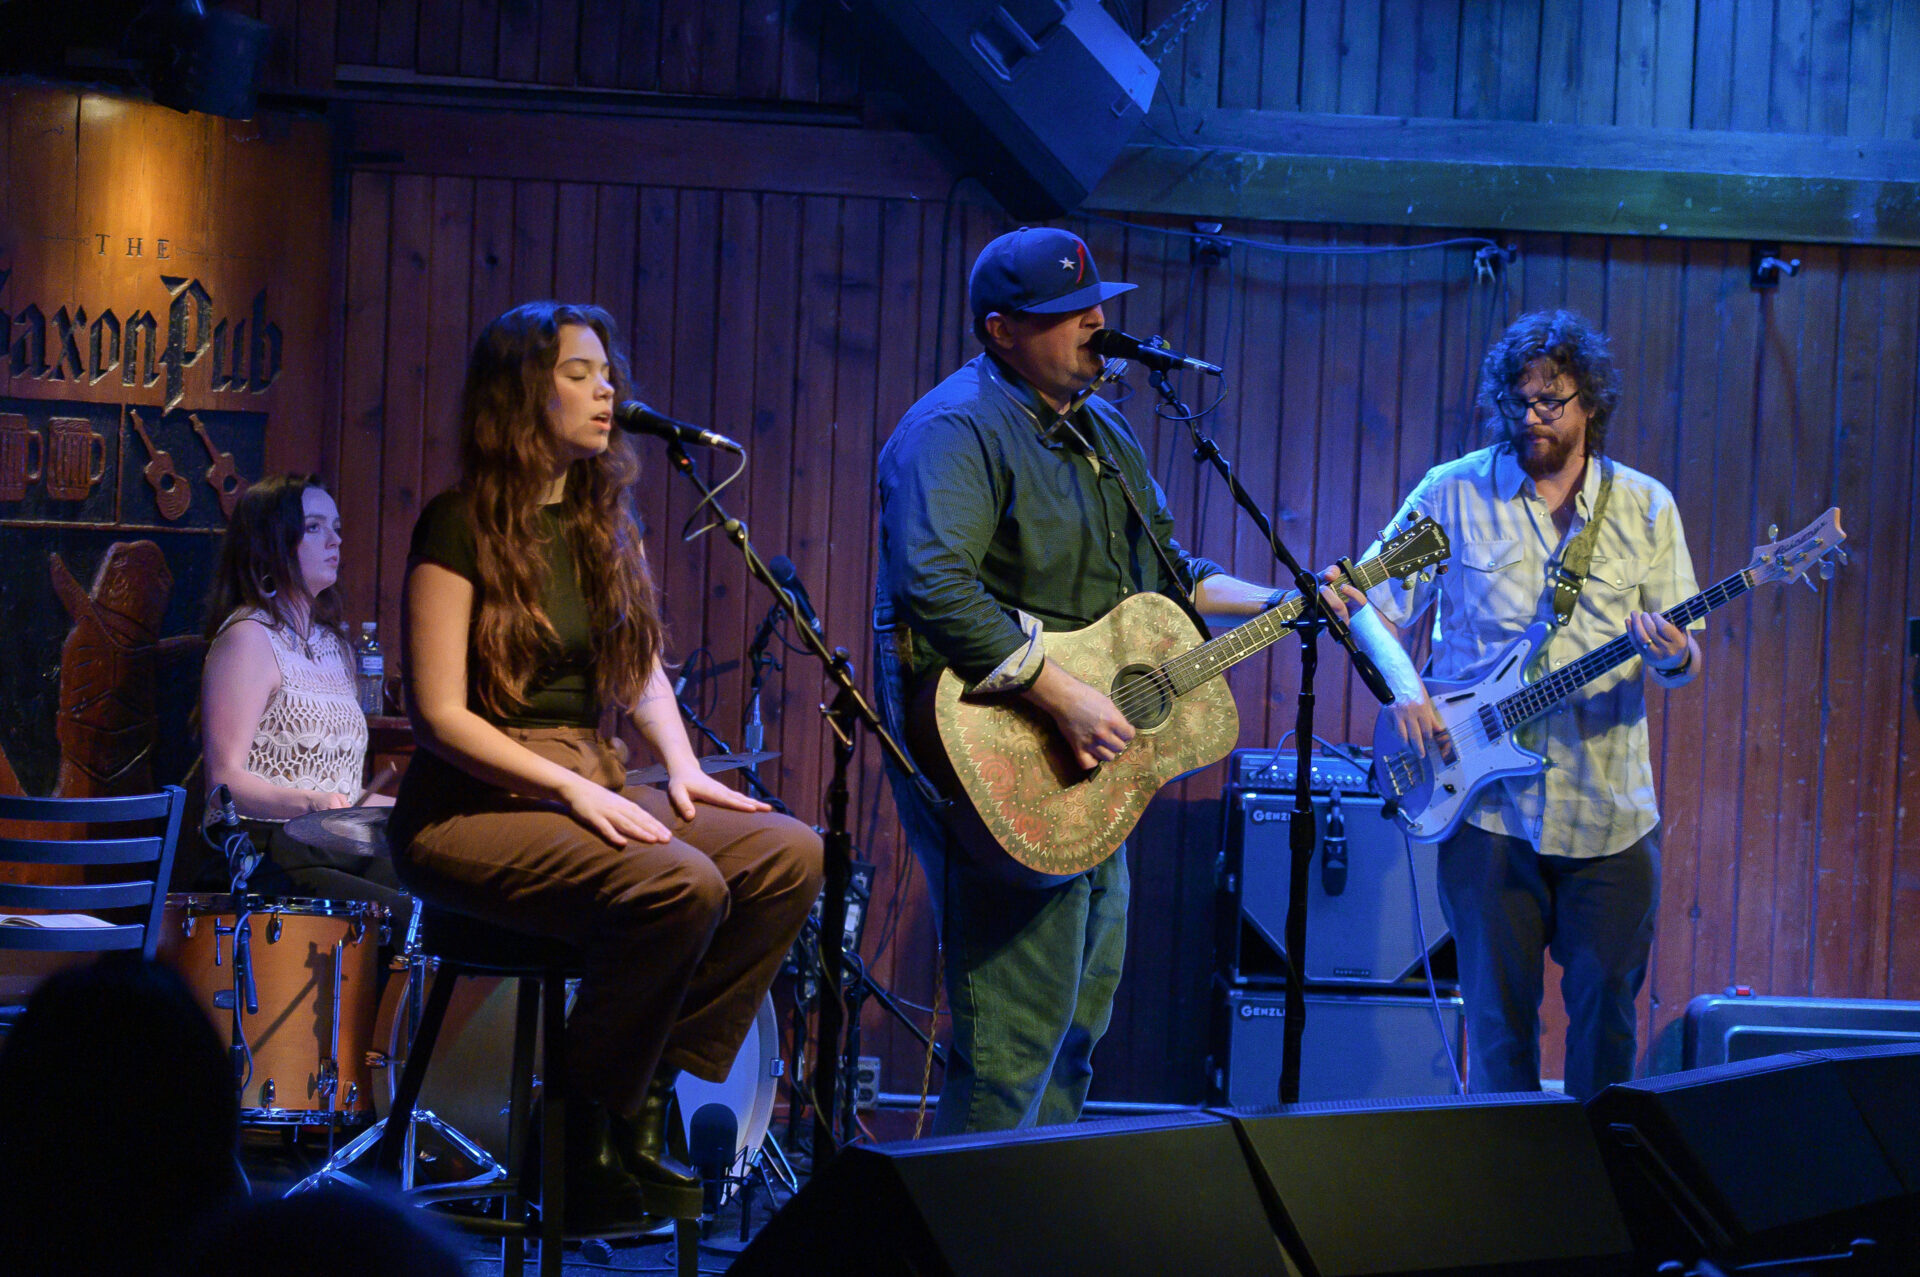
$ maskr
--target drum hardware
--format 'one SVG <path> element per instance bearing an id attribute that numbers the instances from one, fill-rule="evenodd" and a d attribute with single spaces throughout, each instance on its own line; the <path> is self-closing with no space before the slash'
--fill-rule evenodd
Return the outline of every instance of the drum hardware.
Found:
<path id="1" fill-rule="evenodd" d="M 491 1153 L 422 1103 L 417 1103 L 411 1116 L 402 1154 L 400 1190 L 434 1200 L 456 1200 L 508 1179 L 508 1171 Z M 421 911 L 416 899 L 405 937 L 403 953 L 391 962 L 388 998 L 398 997 L 401 1007 L 385 1050 L 378 1044 L 363 1053 L 367 1070 L 385 1070 L 390 1084 L 385 1089 L 389 1101 L 422 1019 L 429 960 L 418 950 L 418 922 Z M 361 1184 L 346 1168 L 375 1150 L 392 1115 L 388 1112 L 330 1156 L 326 1164 L 288 1190 L 288 1196 L 332 1183 Z M 436 1184 L 421 1192 L 416 1183 L 416 1173 L 425 1157 L 420 1148 L 421 1131 L 432 1132 L 477 1169 L 474 1174 L 450 1184 Z M 357 1084 L 348 1084 L 349 1106 L 359 1101 Z"/>

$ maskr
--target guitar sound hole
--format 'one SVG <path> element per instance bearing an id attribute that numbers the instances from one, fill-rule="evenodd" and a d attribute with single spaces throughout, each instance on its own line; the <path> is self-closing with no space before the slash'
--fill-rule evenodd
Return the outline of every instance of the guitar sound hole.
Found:
<path id="1" fill-rule="evenodd" d="M 1137 663 L 1121 669 L 1113 680 L 1110 695 L 1116 705 L 1136 730 L 1145 731 L 1158 727 L 1170 716 L 1173 700 L 1173 689 L 1167 676 L 1155 667 Z"/>

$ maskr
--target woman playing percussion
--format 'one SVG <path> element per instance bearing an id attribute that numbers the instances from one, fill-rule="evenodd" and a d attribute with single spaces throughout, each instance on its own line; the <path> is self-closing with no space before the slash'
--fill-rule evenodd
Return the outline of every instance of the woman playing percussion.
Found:
<path id="1" fill-rule="evenodd" d="M 341 621 L 341 604 L 336 587 L 342 540 L 337 505 L 316 476 L 277 473 L 256 481 L 242 494 L 230 519 L 207 604 L 205 636 L 211 641 L 202 676 L 201 718 L 207 788 L 227 785 L 237 810 L 290 883 L 256 871 L 253 888 L 335 898 L 372 899 L 404 912 L 407 898 L 387 856 L 330 852 L 288 837 L 280 826 L 306 813 L 360 804 L 390 804 L 393 799 L 362 789 L 368 729 L 357 699 L 353 657 Z"/>
<path id="2" fill-rule="evenodd" d="M 699 768 L 662 666 L 663 631 L 630 497 L 639 469 L 630 439 L 613 433 L 612 410 L 628 383 L 609 315 L 597 308 L 544 302 L 519 305 L 485 327 L 471 357 L 460 409 L 463 480 L 427 504 L 415 529 L 404 601 L 407 698 L 419 751 L 403 782 L 390 833 L 401 878 L 427 902 L 514 930 L 565 940 L 582 950 L 585 973 L 569 1023 L 567 1224 L 582 1231 L 637 1223 L 653 1187 L 681 1191 L 699 1180 L 665 1153 L 665 1121 L 677 1072 L 721 1082 L 819 889 L 821 843 L 812 830 L 715 781 Z M 624 764 L 599 730 L 603 709 L 625 716 L 668 768 L 666 791 L 626 786 Z"/>

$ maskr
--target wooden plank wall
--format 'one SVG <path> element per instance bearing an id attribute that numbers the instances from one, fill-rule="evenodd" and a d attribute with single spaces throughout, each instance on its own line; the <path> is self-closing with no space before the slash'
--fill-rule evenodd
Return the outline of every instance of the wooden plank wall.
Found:
<path id="1" fill-rule="evenodd" d="M 1920 997 L 1920 848 L 1898 819 L 1898 797 L 1920 777 L 1907 751 L 1902 618 L 1916 607 L 1913 501 L 1920 253 L 1816 248 L 1776 294 L 1750 290 L 1744 246 L 1533 236 L 1496 287 L 1475 284 L 1470 247 L 1346 257 L 1236 250 L 1229 268 L 1196 271 L 1183 238 L 1080 219 L 1107 273 L 1142 285 L 1110 318 L 1222 359 L 1236 375 L 1214 421 L 1221 443 L 1302 556 L 1317 563 L 1360 549 L 1426 467 L 1478 443 L 1466 400 L 1469 375 L 1491 329 L 1523 309 L 1570 304 L 1612 331 L 1628 390 L 1611 441 L 1616 455 L 1671 482 L 1703 582 L 1743 566 L 1770 520 L 1791 531 L 1832 503 L 1843 506 L 1855 560 L 1823 595 L 1768 589 L 1711 627 L 1706 680 L 1654 705 L 1668 828 L 1663 912 L 1645 1028 L 1662 1026 L 1693 996 L 1738 980 L 1778 994 Z M 787 553 L 864 671 L 873 546 L 873 458 L 903 409 L 963 355 L 961 270 L 1001 222 L 993 209 L 956 204 L 943 257 L 944 208 L 938 202 L 362 172 L 352 175 L 346 225 L 344 425 L 336 462 L 350 527 L 349 611 L 396 625 L 407 535 L 420 502 L 454 477 L 453 409 L 467 345 L 481 323 L 518 298 L 590 298 L 614 311 L 634 347 L 638 393 L 669 411 L 748 440 L 752 463 L 725 497 L 765 554 Z M 1179 785 L 1153 808 L 1136 849 L 1136 945 L 1096 1093 L 1138 1099 L 1197 1099 L 1201 1085 L 1218 770 Z M 678 656 L 705 647 L 714 665 L 688 689 L 724 736 L 737 737 L 744 679 L 737 663 L 767 601 L 713 536 L 678 545 L 691 490 L 662 471 L 656 444 L 645 445 L 654 475 L 641 494 Z M 932 1002 L 934 953 L 924 897 L 899 838 L 871 747 L 859 759 L 855 825 L 863 852 L 881 868 L 867 955 L 880 978 L 912 1003 Z M 1131 410 L 1178 512 L 1183 541 L 1263 580 L 1265 551 L 1187 455 L 1182 434 L 1149 415 L 1143 386 Z M 769 686 L 769 744 L 785 753 L 770 775 L 803 816 L 817 820 L 830 757 L 818 717 L 819 671 L 797 654 Z M 1292 723 L 1295 660 L 1290 643 L 1233 673 L 1246 747 L 1274 743 Z M 1294 247 L 1409 247 L 1434 236 L 1359 228 L 1247 226 L 1229 230 Z M 1364 741 L 1373 713 L 1330 655 L 1321 682 L 1321 734 Z M 905 1033 L 869 1010 L 866 1025 L 889 1091 L 916 1086 L 921 1062 Z"/>
<path id="2" fill-rule="evenodd" d="M 1166 95 L 1179 109 L 1254 108 L 1331 113 L 1920 138 L 1920 7 L 1863 0 L 1834 4 L 1775 4 L 1768 0 L 1583 0 L 1542 6 L 1530 0 L 1359 0 L 1337 5 L 1291 0 L 1212 0 L 1185 26 L 1185 0 L 1112 0 L 1108 5 L 1136 35 L 1162 32 L 1149 51 L 1160 57 Z M 271 80 L 277 87 L 330 88 L 338 67 L 350 79 L 375 75 L 842 106 L 858 104 L 863 81 L 857 12 L 834 0 L 237 0 L 233 7 L 273 21 L 283 32 Z"/>
<path id="3" fill-rule="evenodd" d="M 1768 0 L 1578 0 L 1542 5 L 1521 0 L 1366 0 L 1333 6 L 1298 0 L 1219 0 L 1208 6 L 1161 66 L 1169 94 L 1181 108 L 1251 107 L 1312 112 L 1821 134 L 1908 139 L 1920 137 L 1920 12 L 1909 5 L 1857 0 L 1835 4 L 1775 4 Z M 1133 0 L 1129 12 L 1146 11 L 1132 29 L 1151 33 L 1180 0 Z"/>

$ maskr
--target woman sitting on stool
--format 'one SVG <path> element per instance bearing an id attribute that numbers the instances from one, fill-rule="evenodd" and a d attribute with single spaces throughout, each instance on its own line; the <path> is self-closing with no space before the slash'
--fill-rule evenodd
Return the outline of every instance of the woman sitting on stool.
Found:
<path id="1" fill-rule="evenodd" d="M 723 1082 L 761 1001 L 818 893 L 822 843 L 811 830 L 706 776 L 695 758 L 662 665 L 662 628 L 630 495 L 639 472 L 631 438 L 613 435 L 612 408 L 628 387 L 609 316 L 599 308 L 545 302 L 524 304 L 490 322 L 473 350 L 460 407 L 463 480 L 425 506 L 414 532 L 404 603 L 407 698 L 418 750 L 401 787 L 390 833 L 400 877 L 426 902 L 513 930 L 565 941 L 581 950 L 584 973 L 567 1031 L 567 1228 L 578 1233 L 645 1227 L 644 1204 L 656 1188 L 679 1196 L 699 1179 L 665 1153 L 665 1122 L 677 1072 Z M 667 792 L 626 786 L 624 765 L 598 729 L 604 707 L 623 713 L 668 766 Z"/>
<path id="2" fill-rule="evenodd" d="M 209 793 L 224 783 L 232 794 L 235 808 L 274 867 L 256 869 L 250 887 L 258 892 L 378 901 L 403 918 L 411 905 L 387 856 L 332 852 L 303 844 L 284 833 L 285 822 L 309 812 L 394 801 L 361 787 L 369 730 L 358 700 L 354 659 L 341 622 L 341 602 L 336 588 L 342 540 L 338 508 L 316 476 L 274 473 L 251 484 L 231 515 L 207 602 L 205 634 L 211 640 L 202 675 L 201 706 L 205 777 Z"/>

